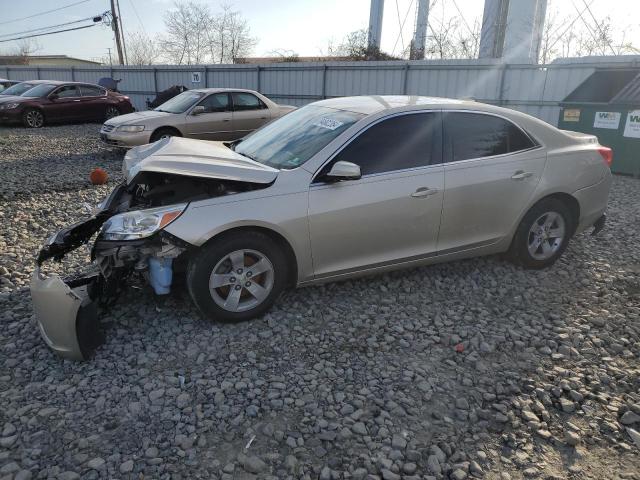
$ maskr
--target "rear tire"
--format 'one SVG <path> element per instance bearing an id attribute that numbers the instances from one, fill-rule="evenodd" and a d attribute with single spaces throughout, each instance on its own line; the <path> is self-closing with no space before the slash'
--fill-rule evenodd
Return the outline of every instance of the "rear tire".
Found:
<path id="1" fill-rule="evenodd" d="M 268 236 L 259 232 L 250 231 L 246 232 L 232 232 L 215 239 L 194 256 L 190 261 L 187 270 L 187 284 L 189 292 L 196 306 L 210 320 L 226 322 L 239 322 L 255 318 L 265 313 L 273 304 L 282 292 L 287 284 L 289 268 L 286 255 L 280 245 Z"/>
<path id="2" fill-rule="evenodd" d="M 550 266 L 555 263 L 565 250 L 575 229 L 575 223 L 570 210 L 562 201 L 552 198 L 541 201 L 530 209 L 524 217 L 519 226 L 513 239 L 509 254 L 510 258 L 516 263 L 530 269 L 540 269 Z"/>
<path id="3" fill-rule="evenodd" d="M 44 116 L 42 112 L 38 109 L 33 108 L 29 108 L 23 112 L 22 119 L 24 126 L 28 128 L 41 128 L 44 124 Z"/>
<path id="4" fill-rule="evenodd" d="M 183 136 L 178 131 L 172 128 L 163 127 L 153 132 L 150 138 L 150 143 L 157 141 L 164 138 L 174 137 L 178 137 Z"/>

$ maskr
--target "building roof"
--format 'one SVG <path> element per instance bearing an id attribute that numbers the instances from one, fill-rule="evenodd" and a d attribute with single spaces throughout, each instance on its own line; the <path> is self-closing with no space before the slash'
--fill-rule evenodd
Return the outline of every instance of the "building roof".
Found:
<path id="1" fill-rule="evenodd" d="M 101 65 L 101 63 L 90 60 L 82 59 L 65 55 L 28 55 L 24 56 L 20 55 L 2 55 L 0 58 L 0 64 L 15 64 L 19 59 L 20 64 L 27 65 L 31 64 L 32 65 L 37 64 L 38 61 L 67 61 L 78 62 L 95 65 Z"/>

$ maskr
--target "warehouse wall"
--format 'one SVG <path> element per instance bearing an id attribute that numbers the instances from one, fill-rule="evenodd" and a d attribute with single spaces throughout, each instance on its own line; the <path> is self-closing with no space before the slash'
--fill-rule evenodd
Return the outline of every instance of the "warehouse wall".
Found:
<path id="1" fill-rule="evenodd" d="M 523 111 L 555 125 L 558 119 L 559 103 L 597 68 L 624 68 L 640 66 L 640 56 L 623 56 L 619 57 L 592 57 L 577 59 L 566 59 L 547 65 L 506 65 L 494 60 L 449 60 L 305 63 L 300 62 L 258 65 L 149 66 L 57 67 L 13 66 L 0 66 L 0 77 L 23 80 L 42 79 L 94 82 L 103 77 L 122 79 L 118 89 L 131 97 L 136 109 L 146 110 L 145 100 L 172 85 L 180 84 L 189 88 L 222 87 L 247 88 L 257 90 L 279 103 L 301 105 L 321 99 L 339 96 L 371 94 L 408 94 L 460 98 L 470 98 Z M 194 74 L 199 74 L 200 82 L 193 83 Z"/>

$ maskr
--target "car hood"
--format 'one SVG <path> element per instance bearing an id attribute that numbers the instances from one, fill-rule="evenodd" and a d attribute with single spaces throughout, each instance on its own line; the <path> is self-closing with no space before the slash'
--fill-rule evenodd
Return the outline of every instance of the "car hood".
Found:
<path id="1" fill-rule="evenodd" d="M 185 176 L 265 184 L 272 183 L 278 175 L 279 170 L 261 164 L 239 154 L 228 148 L 221 142 L 215 142 L 175 137 L 170 137 L 158 141 L 154 143 L 133 148 L 126 153 L 123 165 L 123 172 L 129 184 L 141 172 L 159 172 Z"/>
<path id="2" fill-rule="evenodd" d="M 144 111 L 121 115 L 113 118 L 105 122 L 105 125 L 111 125 L 116 126 L 138 124 L 146 125 L 150 121 L 171 116 L 175 114 L 150 110 L 151 111 Z"/>
<path id="3" fill-rule="evenodd" d="M 0 104 L 2 103 L 15 102 L 22 102 L 26 100 L 26 98 L 24 97 L 13 95 L 0 95 Z"/>

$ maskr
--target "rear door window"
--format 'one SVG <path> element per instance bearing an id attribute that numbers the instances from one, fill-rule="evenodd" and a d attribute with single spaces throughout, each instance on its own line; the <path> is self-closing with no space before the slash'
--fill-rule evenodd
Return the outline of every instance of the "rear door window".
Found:
<path id="1" fill-rule="evenodd" d="M 233 104 L 234 110 L 238 111 L 257 110 L 263 109 L 267 108 L 265 104 L 259 99 L 254 95 L 249 93 L 243 92 L 232 92 Z"/>
<path id="2" fill-rule="evenodd" d="M 54 92 L 58 97 L 59 98 L 63 98 L 76 97 L 80 96 L 77 88 L 76 85 L 66 85 L 62 87 L 61 87 Z"/>
<path id="3" fill-rule="evenodd" d="M 511 122 L 505 119 L 491 115 L 474 113 L 451 112 L 444 114 L 445 138 L 445 150 L 447 161 L 452 162 L 471 159 L 476 159 L 519 152 L 537 146 L 521 129 Z"/>
<path id="4" fill-rule="evenodd" d="M 376 174 L 414 168 L 422 167 L 441 162 L 441 127 L 442 123 L 440 114 L 436 112 L 406 114 L 384 120 L 370 127 L 349 143 L 334 159 L 331 163 L 338 161 L 346 161 L 360 165 L 362 175 Z"/>
<path id="5" fill-rule="evenodd" d="M 97 96 L 104 96 L 106 92 L 105 91 L 105 90 L 99 87 L 95 86 L 85 85 L 81 85 L 79 88 L 81 93 L 84 97 L 90 96 L 94 97 Z"/>

